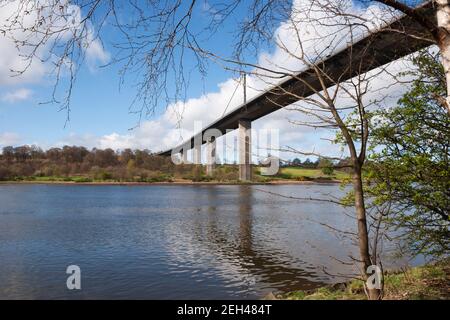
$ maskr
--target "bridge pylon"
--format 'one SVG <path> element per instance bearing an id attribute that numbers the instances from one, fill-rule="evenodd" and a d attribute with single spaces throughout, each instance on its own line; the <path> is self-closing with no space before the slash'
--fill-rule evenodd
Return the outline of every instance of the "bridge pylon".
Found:
<path id="1" fill-rule="evenodd" d="M 208 176 L 212 176 L 214 173 L 215 166 L 216 162 L 216 141 L 214 137 L 211 137 L 207 140 L 206 145 L 206 172 Z"/>
<path id="2" fill-rule="evenodd" d="M 246 119 L 240 119 L 238 126 L 238 140 L 239 146 L 238 150 L 239 154 L 239 181 L 251 181 L 252 179 L 251 149 L 251 121 Z"/>

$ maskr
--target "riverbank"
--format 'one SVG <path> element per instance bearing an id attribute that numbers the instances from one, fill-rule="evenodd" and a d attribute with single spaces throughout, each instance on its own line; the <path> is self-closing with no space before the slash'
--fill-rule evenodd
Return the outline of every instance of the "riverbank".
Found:
<path id="1" fill-rule="evenodd" d="M 196 175 L 189 174 L 185 175 L 178 175 L 159 173 L 148 176 L 135 176 L 128 178 L 115 178 L 113 174 L 103 175 L 84 174 L 61 176 L 63 175 L 45 176 L 22 176 L 12 177 L 8 179 L 0 180 L 0 184 L 69 184 L 92 185 L 232 185 L 251 184 L 262 185 L 319 184 L 336 184 L 348 179 L 348 174 L 340 171 L 336 171 L 331 175 L 326 175 L 319 169 L 308 169 L 291 167 L 289 168 L 282 168 L 278 174 L 274 176 L 265 176 L 260 174 L 259 168 L 255 168 L 252 182 L 244 182 L 237 180 L 237 168 L 233 168 L 233 175 L 228 175 L 218 174 L 211 177 L 202 172 Z"/>
<path id="2" fill-rule="evenodd" d="M 305 181 L 295 180 L 282 180 L 260 181 L 252 182 L 230 181 L 205 181 L 179 180 L 169 181 L 147 182 L 116 181 L 75 181 L 53 180 L 22 180 L 0 181 L 0 185 L 31 184 L 29 185 L 38 184 L 61 185 L 104 185 L 106 186 L 111 185 L 134 186 L 161 185 L 302 185 L 325 184 L 338 184 L 342 182 L 339 180 L 329 180 L 318 179 L 314 180 Z"/>
<path id="3" fill-rule="evenodd" d="M 325 174 L 319 169 L 310 169 L 290 167 L 288 168 L 281 168 L 279 174 L 272 176 L 267 176 L 261 175 L 259 168 L 255 168 L 253 174 L 253 178 L 251 182 L 242 182 L 238 180 L 238 168 L 235 166 L 221 166 L 216 169 L 214 176 L 208 176 L 203 169 L 194 167 L 184 173 L 176 172 L 148 171 L 140 175 L 130 174 L 126 174 L 113 170 L 80 174 L 76 173 L 68 174 L 44 175 L 41 171 L 37 171 L 32 175 L 19 175 L 15 174 L 10 176 L 0 175 L 0 184 L 59 184 L 104 185 L 166 185 L 170 184 L 179 185 L 228 185 L 255 184 L 259 185 L 300 184 L 332 183 L 333 184 L 348 180 L 348 174 L 340 171 L 336 171 L 329 175 Z"/>
<path id="4" fill-rule="evenodd" d="M 394 272 L 387 272 L 384 277 L 385 286 L 384 289 L 384 300 L 450 300 L 450 259 L 438 263 L 417 267 L 411 268 L 407 270 Z M 295 291 L 274 296 L 271 298 L 287 300 L 365 300 L 366 296 L 364 293 L 363 283 L 359 280 L 353 280 L 348 282 L 306 291 Z"/>

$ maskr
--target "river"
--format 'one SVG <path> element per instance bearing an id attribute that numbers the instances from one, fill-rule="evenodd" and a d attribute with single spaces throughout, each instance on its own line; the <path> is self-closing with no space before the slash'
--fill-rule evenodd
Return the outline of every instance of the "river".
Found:
<path id="1" fill-rule="evenodd" d="M 303 201 L 280 196 L 337 198 L 344 193 L 338 185 L 314 185 L 241 186 L 235 185 L 180 186 L 174 185 L 122 186 L 74 185 L 0 185 L 0 299 L 249 299 L 260 298 L 270 292 L 313 288 L 340 280 L 336 275 L 352 273 L 353 268 L 337 261 L 358 253 L 349 240 L 340 238 L 332 228 L 354 231 L 356 223 L 351 213 L 330 202 Z M 81 270 L 81 290 L 68 290 L 66 286 L 66 267 L 77 264 Z"/>

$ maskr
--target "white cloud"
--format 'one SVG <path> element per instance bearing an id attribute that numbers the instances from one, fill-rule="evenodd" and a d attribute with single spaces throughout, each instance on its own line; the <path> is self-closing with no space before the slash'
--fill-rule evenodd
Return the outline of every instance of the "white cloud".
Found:
<path id="1" fill-rule="evenodd" d="M 21 88 L 7 93 L 2 96 L 1 100 L 5 102 L 12 103 L 27 100 L 32 96 L 33 91 L 25 88 Z"/>
<path id="2" fill-rule="evenodd" d="M 28 67 L 27 72 L 21 75 L 20 77 L 15 75 L 14 71 L 24 70 L 27 66 L 27 61 L 19 55 L 14 43 L 10 38 L 12 36 L 19 36 L 20 31 L 17 31 L 12 34 L 5 35 L 0 33 L 0 86 L 38 82 L 46 72 L 45 64 L 37 60 L 36 60 Z M 14 8 L 12 3 L 1 7 L 0 14 L 0 25 L 2 25 L 13 12 Z"/>
<path id="3" fill-rule="evenodd" d="M 21 140 L 20 136 L 18 134 L 10 132 L 3 132 L 5 133 L 0 133 L 0 147 L 3 147 L 13 145 L 17 145 Z"/>
<path id="4" fill-rule="evenodd" d="M 222 116 L 225 112 L 229 112 L 243 101 L 243 92 L 242 87 L 238 88 L 233 98 L 229 101 L 236 89 L 237 83 L 236 79 L 231 78 L 219 84 L 217 90 L 189 100 L 184 103 L 179 102 L 168 106 L 166 112 L 158 119 L 144 122 L 137 128 L 124 134 L 115 132 L 101 136 L 83 135 L 72 134 L 57 145 L 70 144 L 77 144 L 93 147 L 120 149 L 129 148 L 147 148 L 153 151 L 163 150 L 174 146 L 191 136 L 195 121 L 202 121 L 205 126 Z M 333 132 L 327 130 L 295 125 L 287 120 L 306 120 L 305 115 L 284 109 L 273 113 L 253 123 L 254 129 L 278 129 L 280 133 L 280 145 L 289 146 L 305 151 L 311 151 L 331 155 L 340 155 L 341 151 L 338 146 L 332 146 L 326 139 L 333 138 Z M 338 45 L 328 48 L 338 50 L 346 46 L 348 39 L 335 23 L 328 26 L 311 24 L 311 19 L 318 18 L 326 18 L 326 13 L 312 10 L 302 10 L 309 2 L 296 0 L 293 7 L 292 18 L 298 26 L 302 40 L 308 44 L 307 50 L 311 56 L 320 51 L 326 50 L 333 37 L 340 36 Z M 277 42 L 289 49 L 290 53 L 278 47 L 271 53 L 266 52 L 260 53 L 258 65 L 273 69 L 284 68 L 293 71 L 299 71 L 303 68 L 303 64 L 291 54 L 299 52 L 298 42 L 289 22 L 284 22 L 275 32 L 275 38 Z M 375 21 L 374 17 L 381 16 L 378 7 L 374 6 L 364 9 L 354 7 L 351 0 L 342 3 L 356 17 L 362 17 L 370 21 Z M 247 95 L 249 100 L 269 86 L 271 81 L 263 80 L 257 76 L 248 76 L 247 81 Z M 102 62 L 109 59 L 108 54 L 103 51 L 99 42 L 87 49 L 87 56 Z M 376 79 L 373 83 L 374 88 L 386 85 L 388 81 L 387 76 Z M 385 88 L 383 93 L 399 93 L 399 88 L 395 87 Z M 227 144 L 232 143 L 231 150 L 235 147 L 233 142 L 234 133 L 227 136 Z M 219 147 L 219 153 L 221 148 L 229 149 L 229 147 Z M 372 98 L 380 92 L 374 92 Z M 295 155 L 285 155 L 290 158 Z M 218 140 L 219 146 L 222 140 Z"/>
<path id="5" fill-rule="evenodd" d="M 31 2 L 24 7 L 19 7 L 19 1 L 12 0 L 2 4 L 0 14 L 0 26 L 8 25 L 8 19 L 19 10 L 23 12 L 28 11 L 28 14 L 22 14 L 22 22 L 25 27 L 34 26 L 38 16 L 44 16 L 48 25 L 45 24 L 41 25 L 41 32 L 35 33 L 24 32 L 22 28 L 17 28 L 4 34 L 0 34 L 0 85 L 22 85 L 28 83 L 41 83 L 44 78 L 52 68 L 52 60 L 57 58 L 53 55 L 49 55 L 49 51 L 52 45 L 52 39 L 47 39 L 46 43 L 34 54 L 40 58 L 33 58 L 31 62 L 23 57 L 30 53 L 32 48 L 20 47 L 20 53 L 16 46 L 13 39 L 26 39 L 30 42 L 39 43 L 43 35 L 53 30 L 47 26 L 51 24 L 56 31 L 62 26 L 66 26 L 68 22 L 59 15 L 51 15 L 48 11 L 51 6 L 45 6 L 51 0 L 41 0 L 37 3 Z M 98 64 L 104 64 L 108 62 L 110 58 L 110 54 L 105 50 L 99 39 L 95 37 L 95 31 L 88 21 L 85 30 L 86 40 L 82 45 L 87 60 L 89 69 L 93 72 Z M 79 7 L 74 5 L 67 5 L 68 14 L 72 15 L 75 22 L 83 21 Z M 68 40 L 72 34 L 70 30 L 62 34 L 57 34 L 60 40 Z M 27 71 L 19 75 L 16 72 L 25 70 Z M 66 5 L 62 1 L 61 6 Z"/>
<path id="6" fill-rule="evenodd" d="M 126 134 L 113 133 L 99 138 L 98 145 L 104 147 L 120 148 L 129 147 L 142 147 L 154 150 L 162 150 L 176 145 L 189 137 L 192 133 L 195 121 L 201 121 L 205 126 L 221 117 L 225 112 L 229 112 L 243 101 L 243 90 L 239 87 L 230 103 L 231 96 L 236 89 L 237 81 L 231 78 L 217 85 L 218 90 L 187 101 L 169 105 L 164 115 L 156 120 L 143 122 L 139 128 Z M 304 151 L 312 151 L 325 154 L 342 155 L 339 146 L 331 145 L 328 139 L 333 137 L 334 133 L 324 129 L 316 129 L 291 123 L 287 119 L 300 120 L 309 120 L 305 115 L 284 109 L 273 113 L 253 123 L 255 129 L 278 129 L 280 133 L 280 145 L 285 146 L 291 146 Z M 305 6 L 309 6 L 310 2 L 296 0 L 293 5 L 292 20 L 296 22 L 301 38 L 307 45 L 306 51 L 312 59 L 319 51 L 326 54 L 330 51 L 343 49 L 350 40 L 349 34 L 341 30 L 335 22 L 326 27 L 323 19 L 329 19 L 326 12 L 318 10 L 303 10 Z M 299 51 L 298 41 L 290 23 L 285 21 L 275 32 L 275 38 L 278 44 L 288 47 L 289 53 L 278 47 L 271 53 L 260 53 L 258 65 L 271 69 L 299 71 L 303 68 L 302 62 L 294 57 Z M 352 1 L 341 2 L 356 17 L 360 17 L 372 22 L 368 26 L 374 29 L 377 16 L 381 16 L 386 20 L 388 16 L 379 14 L 380 8 L 375 5 L 365 9 L 354 7 Z M 248 76 L 247 81 L 248 89 L 247 94 L 249 100 L 268 87 L 273 81 L 256 76 Z M 378 88 L 386 85 L 389 81 L 388 76 L 384 75 L 374 81 L 372 87 Z M 384 88 L 383 94 L 400 92 L 398 87 Z M 322 25 L 313 25 L 312 20 L 322 18 Z M 367 99 L 374 99 L 380 92 L 374 91 Z M 233 141 L 231 135 L 228 141 Z M 337 43 L 332 47 L 330 43 Z M 394 70 L 397 64 L 393 64 Z"/>
<path id="7" fill-rule="evenodd" d="M 84 40 L 82 44 L 86 56 L 87 62 L 88 67 L 91 72 L 95 72 L 99 64 L 100 65 L 105 64 L 110 61 L 110 53 L 104 49 L 103 44 L 97 36 L 94 28 L 91 23 L 88 21 L 84 23 L 85 28 L 84 35 Z M 67 11 L 71 16 L 71 20 L 75 26 L 83 25 L 82 21 L 83 19 L 81 10 L 79 6 L 75 5 L 69 5 Z M 69 33 L 66 37 L 70 37 Z"/>
<path id="8" fill-rule="evenodd" d="M 86 54 L 87 58 L 89 67 L 91 71 L 94 71 L 99 64 L 102 65 L 108 63 L 110 60 L 110 55 L 108 51 L 106 51 L 102 44 L 99 40 L 92 39 L 92 36 L 88 37 L 90 38 L 88 45 L 87 43 Z"/>

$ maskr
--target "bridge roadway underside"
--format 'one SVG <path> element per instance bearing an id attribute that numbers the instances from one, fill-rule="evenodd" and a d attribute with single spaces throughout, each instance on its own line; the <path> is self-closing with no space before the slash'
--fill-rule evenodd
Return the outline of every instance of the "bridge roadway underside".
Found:
<path id="1" fill-rule="evenodd" d="M 317 64 L 327 77 L 322 77 L 325 81 L 325 86 L 330 87 L 377 68 L 429 46 L 432 44 L 429 33 L 419 24 L 408 16 L 404 16 L 378 31 L 360 40 L 343 50 Z M 205 131 L 212 129 L 217 129 L 223 134 L 230 130 L 238 129 L 241 120 L 252 122 L 284 107 L 292 104 L 315 93 L 321 90 L 322 86 L 315 71 L 311 68 L 295 75 L 257 96 L 208 126 L 196 135 L 173 149 L 178 151 L 183 147 L 188 150 L 194 147 L 194 140 L 201 141 Z M 423 14 L 434 19 L 435 11 L 428 2 L 427 4 L 417 9 Z M 172 149 L 158 153 L 163 156 L 171 156 Z"/>

